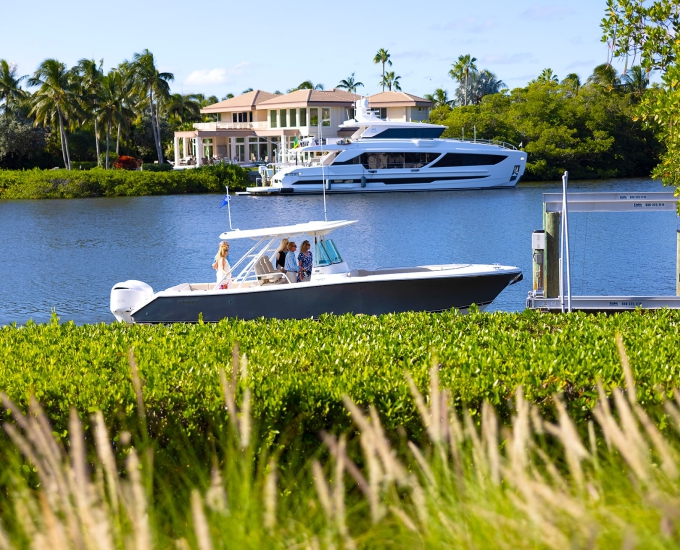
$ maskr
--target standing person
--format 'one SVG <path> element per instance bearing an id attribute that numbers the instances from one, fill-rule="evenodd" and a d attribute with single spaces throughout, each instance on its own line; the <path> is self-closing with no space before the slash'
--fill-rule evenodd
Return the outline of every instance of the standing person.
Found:
<path id="1" fill-rule="evenodd" d="M 299 272 L 299 265 L 296 259 L 296 253 L 297 246 L 295 242 L 292 241 L 288 243 L 288 251 L 286 255 L 284 272 L 290 272 L 295 273 Z"/>
<path id="2" fill-rule="evenodd" d="M 289 242 L 288 238 L 282 238 L 280 245 L 275 254 L 275 268 L 285 272 L 285 261 L 287 253 L 287 249 Z"/>
<path id="3" fill-rule="evenodd" d="M 229 243 L 226 241 L 221 242 L 217 253 L 215 257 L 215 262 L 213 265 L 217 271 L 216 276 L 216 284 L 218 284 L 220 289 L 227 289 L 229 284 L 231 281 L 230 266 L 228 262 Z"/>
<path id="4" fill-rule="evenodd" d="M 299 267 L 298 278 L 298 282 L 306 281 L 310 281 L 313 264 L 313 257 L 311 251 L 310 241 L 306 240 L 301 245 L 301 251 L 298 257 Z"/>

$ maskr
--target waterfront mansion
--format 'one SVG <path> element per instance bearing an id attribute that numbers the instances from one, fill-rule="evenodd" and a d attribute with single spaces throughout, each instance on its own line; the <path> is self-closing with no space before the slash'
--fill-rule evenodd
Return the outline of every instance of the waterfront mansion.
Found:
<path id="1" fill-rule="evenodd" d="M 200 113 L 215 115 L 215 122 L 196 123 L 193 130 L 174 132 L 175 166 L 188 162 L 200 165 L 208 159 L 228 159 L 233 162 L 272 162 L 287 149 L 293 148 L 300 138 L 310 137 L 334 140 L 351 135 L 352 131 L 340 129 L 342 123 L 354 117 L 354 104 L 361 96 L 339 89 L 325 90 L 299 90 L 285 94 L 275 94 L 259 90 L 254 90 L 203 108 Z M 381 118 L 396 121 L 422 121 L 428 118 L 432 103 L 425 99 L 405 92 L 387 91 L 368 97 L 369 105 Z"/>

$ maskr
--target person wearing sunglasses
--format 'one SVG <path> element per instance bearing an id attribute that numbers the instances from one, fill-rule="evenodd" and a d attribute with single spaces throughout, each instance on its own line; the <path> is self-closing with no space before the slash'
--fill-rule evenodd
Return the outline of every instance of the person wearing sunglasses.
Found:
<path id="1" fill-rule="evenodd" d="M 296 255 L 297 246 L 295 242 L 291 241 L 288 244 L 288 251 L 286 255 L 284 272 L 292 272 L 297 274 L 299 271 L 299 264 L 297 260 Z"/>

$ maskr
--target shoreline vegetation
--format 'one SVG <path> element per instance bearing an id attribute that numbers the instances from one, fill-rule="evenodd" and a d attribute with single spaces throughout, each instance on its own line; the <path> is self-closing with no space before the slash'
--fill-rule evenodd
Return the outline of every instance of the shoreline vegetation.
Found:
<path id="1" fill-rule="evenodd" d="M 0 199 L 58 199 L 98 197 L 161 195 L 193 193 L 224 193 L 226 185 L 233 191 L 245 190 L 248 184 L 248 170 L 237 165 L 230 164 L 209 166 L 184 170 L 165 170 L 161 171 L 147 170 L 106 170 L 99 168 L 87 170 L 43 170 L 37 169 L 21 171 L 9 170 L 0 170 Z"/>
<path id="2" fill-rule="evenodd" d="M 314 322 L 265 321 L 166 326 L 84 325 L 57 322 L 0 328 L 3 423 L 0 450 L 7 474 L 0 477 L 4 505 L 0 507 L 0 544 L 5 548 L 36 546 L 63 549 L 81 546 L 159 548 L 360 548 L 495 547 L 500 548 L 633 547 L 637 544 L 671 548 L 680 543 L 680 401 L 680 354 L 677 344 L 678 311 L 636 312 L 608 316 L 456 313 L 326 317 Z"/>

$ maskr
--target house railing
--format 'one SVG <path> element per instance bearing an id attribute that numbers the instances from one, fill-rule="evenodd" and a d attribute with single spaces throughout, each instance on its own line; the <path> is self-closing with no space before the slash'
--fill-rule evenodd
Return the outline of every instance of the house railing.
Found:
<path id="1" fill-rule="evenodd" d="M 233 130 L 268 129 L 270 125 L 265 120 L 260 122 L 220 122 L 200 123 L 196 123 L 193 125 L 196 130 L 208 131 L 227 130 Z"/>

